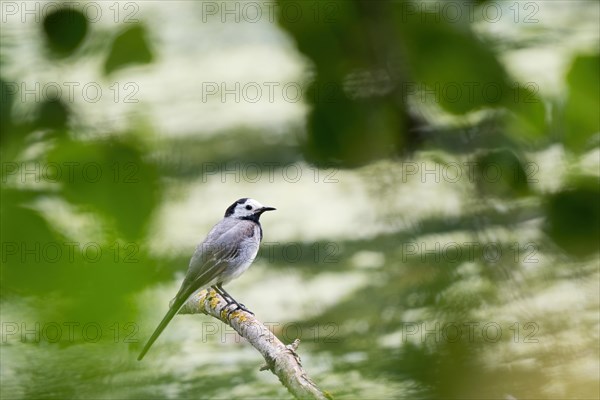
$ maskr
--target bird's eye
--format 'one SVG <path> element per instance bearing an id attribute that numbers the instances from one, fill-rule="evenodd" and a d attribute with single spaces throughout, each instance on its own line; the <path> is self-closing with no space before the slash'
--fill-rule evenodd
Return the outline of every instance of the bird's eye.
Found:
<path id="1" fill-rule="evenodd" d="M 245 207 L 247 210 L 252 210 L 252 206 L 248 205 Z"/>

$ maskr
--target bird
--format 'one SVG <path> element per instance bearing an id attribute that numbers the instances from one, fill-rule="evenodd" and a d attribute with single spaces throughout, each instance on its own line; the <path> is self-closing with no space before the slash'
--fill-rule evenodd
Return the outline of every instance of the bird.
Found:
<path id="1" fill-rule="evenodd" d="M 199 290 L 211 287 L 226 301 L 228 308 L 232 303 L 235 307 L 230 312 L 239 309 L 252 313 L 239 303 L 224 290 L 222 286 L 241 275 L 250 267 L 258 252 L 263 233 L 259 218 L 265 211 L 277 210 L 273 207 L 265 206 L 252 198 L 241 198 L 227 208 L 223 219 L 212 228 L 205 239 L 197 246 L 189 264 L 187 272 L 178 292 L 170 303 L 168 311 L 151 336 L 136 360 L 141 361 L 150 348 L 172 319 L 178 312 L 192 294 Z"/>

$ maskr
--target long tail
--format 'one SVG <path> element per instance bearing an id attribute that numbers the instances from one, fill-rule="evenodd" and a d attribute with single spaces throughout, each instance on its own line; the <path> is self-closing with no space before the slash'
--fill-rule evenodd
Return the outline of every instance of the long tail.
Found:
<path id="1" fill-rule="evenodd" d="M 141 361 L 150 348 L 160 335 L 185 302 L 187 299 L 187 297 L 177 296 L 176 300 L 172 304 L 170 308 L 147 342 L 136 360 Z"/>
<path id="2" fill-rule="evenodd" d="M 203 271 L 197 275 L 192 275 L 194 279 L 189 279 L 189 271 L 171 305 L 169 310 L 155 330 L 137 358 L 138 361 L 141 361 L 150 348 L 160 335 L 172 319 L 187 300 L 196 290 L 206 287 L 205 285 L 218 275 L 225 267 L 224 263 L 215 261 L 220 253 L 214 253 L 211 257 L 207 257 L 207 259 L 203 264 L 196 267 L 197 271 Z M 204 268 L 210 263 L 214 264 L 208 268 Z M 221 252 L 225 249 L 220 249 L 217 251 Z"/>

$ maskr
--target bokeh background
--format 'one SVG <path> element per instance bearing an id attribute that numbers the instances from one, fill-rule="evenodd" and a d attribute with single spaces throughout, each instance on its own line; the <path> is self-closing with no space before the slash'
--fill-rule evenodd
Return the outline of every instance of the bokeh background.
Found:
<path id="1" fill-rule="evenodd" d="M 599 211 L 600 6 L 597 1 L 359 1 L 177 2 L 1 2 L 1 298 L 1 395 L 2 399 L 286 398 L 290 396 L 270 372 L 260 372 L 261 356 L 223 324 L 206 316 L 177 316 L 141 364 L 134 359 L 174 296 L 195 246 L 235 199 L 250 196 L 279 210 L 262 217 L 264 240 L 260 256 L 243 278 L 230 284 L 227 290 L 256 313 L 285 343 L 301 338 L 300 354 L 306 370 L 322 389 L 341 399 L 443 398 L 550 399 L 599 398 Z"/>

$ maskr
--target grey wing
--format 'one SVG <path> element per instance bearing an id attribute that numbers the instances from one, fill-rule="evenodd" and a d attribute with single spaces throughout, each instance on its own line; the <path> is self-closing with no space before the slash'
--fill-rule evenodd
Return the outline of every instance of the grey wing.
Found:
<path id="1" fill-rule="evenodd" d="M 183 295 L 187 297 L 200 288 L 205 288 L 219 282 L 219 278 L 227 268 L 232 266 L 236 261 L 245 251 L 245 243 L 248 238 L 254 236 L 254 226 L 250 223 L 237 223 L 230 226 L 225 226 L 226 230 L 221 227 L 212 230 L 209 234 L 207 240 L 197 247 L 195 252 L 191 260 L 186 276 L 176 297 L 177 298 Z"/>
<path id="2" fill-rule="evenodd" d="M 218 277 L 228 267 L 228 259 L 238 250 L 233 246 L 223 247 L 203 246 L 198 247 L 191 260 L 190 265 L 180 289 L 175 298 L 182 296 L 189 297 L 195 291 L 201 288 L 205 288 L 216 283 Z"/>

